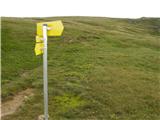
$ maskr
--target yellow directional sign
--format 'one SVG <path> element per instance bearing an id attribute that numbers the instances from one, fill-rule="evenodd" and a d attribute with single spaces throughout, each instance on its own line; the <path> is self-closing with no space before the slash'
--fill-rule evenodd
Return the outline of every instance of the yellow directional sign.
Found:
<path id="1" fill-rule="evenodd" d="M 43 54 L 44 45 L 43 38 L 38 36 L 36 36 L 36 42 L 35 47 L 34 51 L 35 49 L 35 54 L 38 55 Z"/>
<path id="2" fill-rule="evenodd" d="M 64 27 L 61 20 L 56 20 L 58 21 L 47 22 L 37 23 L 37 35 L 39 36 L 43 36 L 43 28 L 42 30 L 43 24 L 47 24 L 48 30 L 47 31 L 47 35 L 50 36 L 61 36 L 64 29 Z"/>
<path id="3" fill-rule="evenodd" d="M 35 53 L 36 55 L 40 55 L 44 53 L 43 52 L 44 43 L 36 43 L 35 48 Z"/>
<path id="4" fill-rule="evenodd" d="M 36 37 L 36 42 L 43 42 L 43 37 L 37 36 Z"/>
<path id="5" fill-rule="evenodd" d="M 37 23 L 37 32 L 36 41 L 35 50 L 35 54 L 38 55 L 43 54 L 44 50 L 44 38 L 46 35 L 49 36 L 61 36 L 64 29 L 64 27 L 61 20 L 56 20 L 58 21 L 45 22 Z M 44 33 L 43 29 L 43 25 L 46 24 L 47 24 L 47 28 L 46 30 L 47 32 L 48 33 L 43 36 L 43 31 Z"/>

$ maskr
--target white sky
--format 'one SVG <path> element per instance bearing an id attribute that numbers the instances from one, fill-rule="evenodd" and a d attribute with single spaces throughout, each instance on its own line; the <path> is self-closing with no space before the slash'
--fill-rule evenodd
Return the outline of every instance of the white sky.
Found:
<path id="1" fill-rule="evenodd" d="M 23 17 L 40 17 L 61 16 L 99 16 L 110 17 L 129 18 L 150 17 L 160 17 L 160 0 L 5 0 L 1 0 L 0 11 L 0 15 L 2 16 Z"/>

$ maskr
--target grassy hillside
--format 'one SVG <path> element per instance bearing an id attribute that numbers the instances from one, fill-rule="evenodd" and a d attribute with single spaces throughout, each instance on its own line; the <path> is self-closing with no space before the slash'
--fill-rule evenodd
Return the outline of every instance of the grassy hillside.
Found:
<path id="1" fill-rule="evenodd" d="M 4 102 L 10 99 L 20 91 L 30 88 L 34 88 L 34 95 L 27 100 L 24 105 L 19 108 L 16 113 L 2 118 L 5 120 L 35 120 L 39 115 L 43 114 L 43 97 L 42 60 L 42 56 L 34 56 L 34 49 L 36 30 L 36 22 L 49 21 L 61 19 L 63 21 L 65 28 L 64 33 L 62 37 L 49 37 L 48 61 L 49 93 L 49 110 L 50 120 L 160 120 L 160 97 L 159 93 L 160 89 L 160 82 L 158 77 L 160 70 L 160 62 L 159 58 L 160 50 L 160 18 L 124 19 L 99 18 L 85 17 L 62 17 L 60 18 L 2 18 L 2 34 L 1 32 L 2 40 L 2 100 Z"/>

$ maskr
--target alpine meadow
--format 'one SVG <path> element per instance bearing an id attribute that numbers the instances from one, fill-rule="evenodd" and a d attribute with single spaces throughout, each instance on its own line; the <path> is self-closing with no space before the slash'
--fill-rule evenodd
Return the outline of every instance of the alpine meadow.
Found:
<path id="1" fill-rule="evenodd" d="M 1 17 L 1 63 L 2 75 L 1 79 L 2 91 L 1 95 L 2 101 L 2 120 L 37 120 L 40 115 L 43 115 L 43 63 L 42 55 L 36 56 L 34 52 L 36 29 L 36 23 L 40 22 L 58 20 L 62 20 L 64 27 L 64 31 L 62 37 L 48 37 L 48 76 L 49 112 L 49 120 L 160 120 L 160 18 L 153 18 L 125 19 L 116 18 L 94 17 L 61 17 L 31 18 L 23 18 Z"/>

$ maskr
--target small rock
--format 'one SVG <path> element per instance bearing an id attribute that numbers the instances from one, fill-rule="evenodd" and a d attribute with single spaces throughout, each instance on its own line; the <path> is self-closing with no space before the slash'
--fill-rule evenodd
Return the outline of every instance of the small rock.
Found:
<path id="1" fill-rule="evenodd" d="M 26 101 L 30 99 L 29 98 L 28 96 L 24 96 L 24 100 Z"/>
<path id="2" fill-rule="evenodd" d="M 44 115 L 39 115 L 38 118 L 38 120 L 44 120 Z"/>
<path id="3" fill-rule="evenodd" d="M 39 115 L 38 118 L 38 120 L 46 120 L 44 118 L 46 117 L 43 115 Z M 49 119 L 49 114 L 48 117 Z"/>

